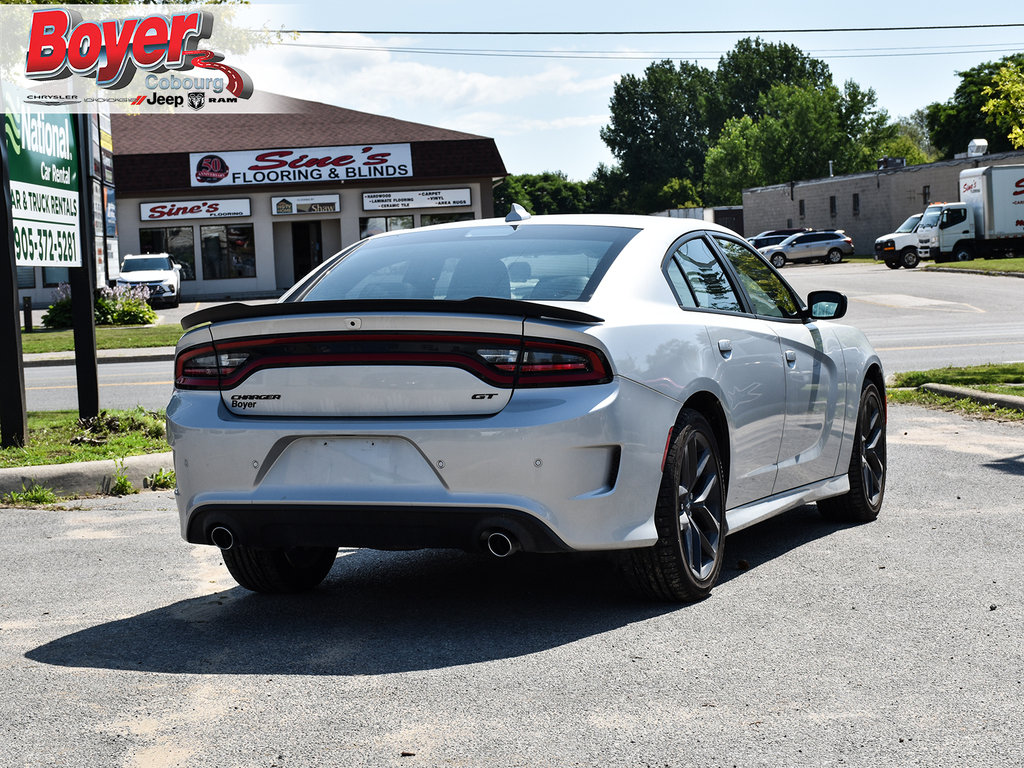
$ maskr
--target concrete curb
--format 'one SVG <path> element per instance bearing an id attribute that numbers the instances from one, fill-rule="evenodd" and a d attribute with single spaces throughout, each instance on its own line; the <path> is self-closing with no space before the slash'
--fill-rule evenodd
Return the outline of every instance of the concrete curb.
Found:
<path id="1" fill-rule="evenodd" d="M 116 473 L 116 468 L 113 459 L 62 464 L 18 467 L 0 469 L 0 495 L 30 487 L 34 483 L 49 488 L 59 495 L 78 495 L 103 493 L 108 491 Z M 137 489 L 143 489 L 143 479 L 161 469 L 169 470 L 173 468 L 172 452 L 125 457 L 124 462 L 125 475 Z"/>
<path id="2" fill-rule="evenodd" d="M 97 353 L 97 359 L 100 364 L 116 363 L 174 361 L 174 346 L 166 348 L 142 348 L 135 350 L 104 350 Z M 58 366 L 75 364 L 74 352 L 43 353 L 23 355 L 23 363 L 25 367 Z"/>
<path id="3" fill-rule="evenodd" d="M 1024 411 L 1024 396 L 1007 395 L 991 393 L 969 388 L 929 383 L 921 385 L 920 389 L 939 395 L 950 397 L 970 399 L 981 404 L 1003 408 Z"/>
<path id="4" fill-rule="evenodd" d="M 939 272 L 984 275 L 1022 278 L 1024 278 L 1024 273 L 1016 272 L 1008 272 L 984 270 L 972 269 L 965 269 L 949 268 L 930 266 L 925 266 L 924 269 L 930 272 Z"/>

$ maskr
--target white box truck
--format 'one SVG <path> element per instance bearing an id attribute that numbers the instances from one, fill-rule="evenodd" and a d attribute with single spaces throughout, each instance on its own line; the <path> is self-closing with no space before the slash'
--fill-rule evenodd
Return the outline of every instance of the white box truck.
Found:
<path id="1" fill-rule="evenodd" d="M 960 175 L 960 203 L 934 203 L 927 208 L 917 230 L 919 256 L 937 261 L 964 260 L 1024 254 L 1024 164 L 980 167 L 962 171 Z"/>

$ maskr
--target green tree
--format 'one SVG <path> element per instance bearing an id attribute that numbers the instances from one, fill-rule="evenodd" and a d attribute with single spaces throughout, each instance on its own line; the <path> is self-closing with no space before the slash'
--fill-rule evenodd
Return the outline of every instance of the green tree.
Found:
<path id="1" fill-rule="evenodd" d="M 716 143 L 708 152 L 705 163 L 705 172 L 703 188 L 706 200 L 712 205 L 737 205 L 742 203 L 742 188 L 764 185 L 765 179 L 761 166 L 760 143 L 757 126 L 751 116 L 745 115 L 740 118 L 730 118 L 723 128 Z"/>
<path id="2" fill-rule="evenodd" d="M 823 88 L 794 85 L 776 85 L 760 97 L 759 106 L 762 116 L 756 120 L 746 116 L 728 121 L 714 146 L 709 150 L 705 166 L 704 191 L 708 204 L 737 204 L 741 202 L 741 190 L 746 187 L 826 176 L 830 169 L 837 174 L 871 170 L 886 145 L 897 133 L 895 125 L 889 123 L 885 112 L 877 109 L 875 93 L 849 81 L 840 89 L 832 85 Z"/>
<path id="3" fill-rule="evenodd" d="M 1010 151 L 1013 147 L 1008 137 L 997 126 L 994 115 L 982 109 L 990 100 L 984 89 L 995 87 L 997 75 L 1002 68 L 1019 69 L 1024 65 L 1024 53 L 1009 55 L 995 62 L 988 62 L 958 73 L 961 80 L 952 98 L 943 103 L 933 103 L 926 107 L 927 122 L 931 140 L 942 158 L 952 158 L 955 154 L 965 152 L 968 144 L 973 138 L 984 138 L 988 140 L 990 152 Z"/>
<path id="4" fill-rule="evenodd" d="M 627 189 L 627 181 L 625 175 L 620 166 L 610 166 L 600 163 L 589 180 L 585 183 L 586 205 L 586 213 L 630 213 L 635 211 L 630 204 Z"/>
<path id="5" fill-rule="evenodd" d="M 833 83 L 828 65 L 822 61 L 808 56 L 796 46 L 786 43 L 769 43 L 758 37 L 741 39 L 731 51 L 721 57 L 713 78 L 715 88 L 710 127 L 711 137 L 717 137 L 727 120 L 747 115 L 756 120 L 763 113 L 759 97 L 776 85 L 792 85 L 823 89 Z"/>
<path id="6" fill-rule="evenodd" d="M 1024 64 L 1002 66 L 995 76 L 993 85 L 984 88 L 983 92 L 989 99 L 982 109 L 1006 135 L 1007 139 L 1014 148 L 1024 148 L 1024 92 Z"/>
<path id="7" fill-rule="evenodd" d="M 708 99 L 713 87 L 712 73 L 694 63 L 663 61 L 649 64 L 642 77 L 625 74 L 615 86 L 610 104 L 611 122 L 601 130 L 601 137 L 619 162 L 633 205 L 640 209 L 653 210 L 665 185 L 672 179 L 700 179 L 703 174 L 703 164 L 708 138 Z"/>
<path id="8" fill-rule="evenodd" d="M 585 212 L 587 199 L 584 182 L 571 181 L 560 171 L 535 174 L 509 175 L 495 190 L 495 215 L 504 216 L 510 209 L 512 203 L 519 203 L 532 214 L 579 213 Z"/>

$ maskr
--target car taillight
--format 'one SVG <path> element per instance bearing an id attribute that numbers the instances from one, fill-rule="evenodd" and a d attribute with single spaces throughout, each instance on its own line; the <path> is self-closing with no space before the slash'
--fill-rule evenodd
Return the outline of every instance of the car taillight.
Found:
<path id="1" fill-rule="evenodd" d="M 175 386 L 184 389 L 219 389 L 221 377 L 229 377 L 246 363 L 251 356 L 249 352 L 237 351 L 218 354 L 211 344 L 187 350 L 179 355 L 175 363 Z"/>
<path id="2" fill-rule="evenodd" d="M 175 367 L 175 386 L 181 389 L 232 389 L 258 370 L 275 368 L 343 365 L 406 365 L 449 366 L 459 368 L 498 388 L 563 386 L 604 383 L 611 380 L 611 370 L 603 354 L 598 349 L 566 342 L 468 334 L 352 334 L 346 333 L 284 337 L 266 337 L 224 342 L 187 349 L 178 356 Z"/>
<path id="3" fill-rule="evenodd" d="M 589 347 L 527 339 L 519 361 L 517 387 L 563 386 L 568 385 L 605 383 L 611 379 L 610 371 L 604 356 L 597 350 Z"/>

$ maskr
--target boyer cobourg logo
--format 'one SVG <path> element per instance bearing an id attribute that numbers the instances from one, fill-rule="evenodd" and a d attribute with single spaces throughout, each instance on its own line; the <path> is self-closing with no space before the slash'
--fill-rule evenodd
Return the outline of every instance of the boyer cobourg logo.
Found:
<path id="1" fill-rule="evenodd" d="M 162 73 L 170 70 L 186 72 L 196 69 L 203 70 L 203 76 L 187 78 L 191 90 L 226 90 L 236 98 L 248 99 L 252 94 L 254 85 L 247 74 L 223 63 L 224 57 L 217 52 L 199 47 L 200 41 L 210 38 L 215 18 L 209 11 L 200 10 L 166 16 L 155 14 L 140 18 L 86 22 L 77 10 L 62 8 L 36 10 L 32 16 L 26 61 L 26 78 L 39 81 L 59 80 L 75 76 L 95 80 L 97 87 L 111 90 L 122 89 L 131 84 L 139 70 L 151 73 Z M 163 87 L 172 80 L 149 74 L 144 80 L 146 87 L 154 89 Z M 197 109 L 198 99 L 189 105 Z M 182 79 L 173 78 L 180 86 Z"/>

